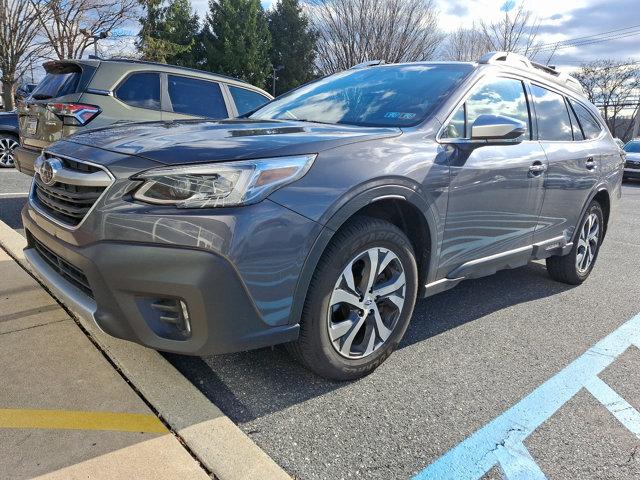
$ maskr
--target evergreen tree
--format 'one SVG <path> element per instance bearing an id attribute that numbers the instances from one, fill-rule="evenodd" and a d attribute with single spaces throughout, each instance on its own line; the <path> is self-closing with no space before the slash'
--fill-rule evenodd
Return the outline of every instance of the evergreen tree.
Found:
<path id="1" fill-rule="evenodd" d="M 280 0 L 276 8 L 269 13 L 269 27 L 272 39 L 271 62 L 278 69 L 276 78 L 275 93 L 278 95 L 309 81 L 314 78 L 315 47 L 317 35 L 309 26 L 309 19 L 303 11 L 298 0 Z M 273 72 L 269 79 L 270 90 L 273 90 Z"/>
<path id="2" fill-rule="evenodd" d="M 197 62 L 195 51 L 196 40 L 198 36 L 199 24 L 197 15 L 193 13 L 189 0 L 170 0 L 166 6 L 163 0 L 143 0 L 143 4 L 146 10 L 146 17 L 140 19 L 141 27 L 137 47 L 144 59 L 183 66 L 195 67 Z"/>
<path id="3" fill-rule="evenodd" d="M 267 19 L 259 0 L 210 0 L 209 6 L 210 10 L 208 14 L 203 37 L 204 48 L 206 55 L 206 68 L 211 71 L 231 75 L 242 79 L 256 86 L 264 87 L 271 72 L 269 57 L 271 42 Z"/>

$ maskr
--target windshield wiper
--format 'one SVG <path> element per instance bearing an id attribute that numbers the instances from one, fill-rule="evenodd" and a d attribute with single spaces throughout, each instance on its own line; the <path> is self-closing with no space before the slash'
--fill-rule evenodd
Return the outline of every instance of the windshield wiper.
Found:
<path id="1" fill-rule="evenodd" d="M 31 95 L 31 98 L 38 100 L 50 99 L 54 97 L 52 95 L 42 94 L 34 94 L 36 95 Z"/>

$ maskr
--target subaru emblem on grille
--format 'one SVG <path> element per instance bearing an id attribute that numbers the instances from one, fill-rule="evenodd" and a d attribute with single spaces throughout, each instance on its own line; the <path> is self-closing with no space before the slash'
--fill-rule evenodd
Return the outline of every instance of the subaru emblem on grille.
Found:
<path id="1" fill-rule="evenodd" d="M 39 172 L 41 180 L 47 185 L 53 185 L 56 181 L 56 173 L 63 168 L 62 162 L 58 159 L 54 158 L 50 158 L 45 160 L 40 167 Z"/>

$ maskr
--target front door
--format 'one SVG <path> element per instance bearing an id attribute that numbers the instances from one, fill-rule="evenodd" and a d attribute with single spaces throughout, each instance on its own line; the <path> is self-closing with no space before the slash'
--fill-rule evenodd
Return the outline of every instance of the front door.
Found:
<path id="1" fill-rule="evenodd" d="M 543 185 L 547 159 L 539 143 L 531 138 L 530 110 L 522 81 L 514 78 L 491 78 L 478 86 L 453 117 L 445 132 L 448 138 L 456 137 L 469 138 L 473 121 L 481 114 L 503 115 L 523 121 L 529 126 L 520 143 L 480 146 L 473 149 L 452 144 L 445 147 L 449 150 L 450 166 L 450 185 L 448 207 L 438 276 L 452 278 L 459 275 L 462 266 L 471 262 L 478 265 L 484 262 L 491 263 L 493 256 L 502 257 L 504 253 L 521 250 L 526 257 L 526 247 L 531 246 L 543 200 Z"/>

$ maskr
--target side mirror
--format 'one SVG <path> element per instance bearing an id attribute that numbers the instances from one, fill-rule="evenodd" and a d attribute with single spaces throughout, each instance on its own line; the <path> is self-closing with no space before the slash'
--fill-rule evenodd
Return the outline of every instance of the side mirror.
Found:
<path id="1" fill-rule="evenodd" d="M 526 132 L 527 128 L 525 123 L 519 120 L 510 117 L 499 115 L 482 114 L 476 118 L 471 127 L 471 140 L 483 140 L 487 141 L 504 140 L 515 140 Z"/>

